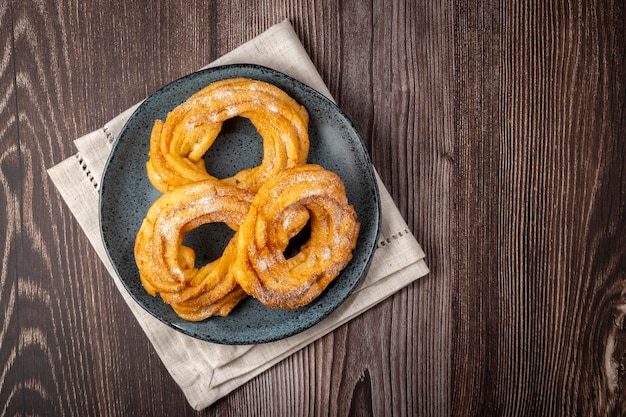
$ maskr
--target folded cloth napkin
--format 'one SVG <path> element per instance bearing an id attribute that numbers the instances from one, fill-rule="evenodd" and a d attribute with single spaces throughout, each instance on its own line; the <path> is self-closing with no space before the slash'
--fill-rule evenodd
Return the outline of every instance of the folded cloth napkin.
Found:
<path id="1" fill-rule="evenodd" d="M 49 175 L 105 265 L 130 308 L 172 377 L 181 388 L 191 406 L 198 410 L 206 407 L 290 355 L 365 311 L 428 272 L 421 247 L 412 235 L 385 187 L 378 179 L 381 197 L 382 213 L 381 235 L 368 274 L 345 302 L 328 317 L 308 330 L 282 340 L 258 345 L 235 346 L 215 344 L 195 339 L 166 326 L 141 308 L 128 294 L 107 257 L 99 231 L 98 200 L 98 187 L 108 155 L 117 136 L 126 121 L 135 109 L 136 105 L 109 121 L 104 127 L 75 140 L 78 153 L 48 170 Z M 329 92 L 308 56 L 289 22 L 285 20 L 215 61 L 208 66 L 238 63 L 252 63 L 266 66 L 287 74 L 305 83 L 329 97 Z"/>

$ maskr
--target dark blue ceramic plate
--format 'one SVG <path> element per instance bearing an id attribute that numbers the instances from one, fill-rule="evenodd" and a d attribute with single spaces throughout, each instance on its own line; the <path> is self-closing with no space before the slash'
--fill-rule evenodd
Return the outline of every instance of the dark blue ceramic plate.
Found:
<path id="1" fill-rule="evenodd" d="M 199 71 L 173 82 L 155 93 L 141 104 L 125 125 L 109 157 L 100 188 L 100 217 L 101 233 L 110 259 L 125 286 L 131 295 L 144 309 L 171 327 L 196 338 L 223 344 L 254 344 L 278 340 L 295 334 L 311 327 L 335 310 L 350 294 L 367 272 L 378 238 L 380 218 L 379 194 L 372 165 L 365 146 L 353 125 L 335 104 L 313 89 L 283 74 L 267 68 L 254 65 L 231 65 Z M 152 297 L 145 292 L 140 282 L 133 251 L 136 234 L 148 209 L 159 195 L 146 177 L 145 164 L 148 158 L 150 132 L 155 119 L 165 120 L 167 113 L 197 91 L 214 81 L 235 77 L 247 77 L 272 83 L 285 91 L 308 110 L 310 118 L 309 130 L 310 144 L 309 162 L 318 164 L 338 174 L 346 185 L 348 199 L 355 208 L 361 227 L 353 259 L 345 269 L 317 299 L 308 305 L 295 310 L 271 309 L 249 296 L 226 317 L 213 317 L 200 322 L 191 322 L 180 319 L 169 306 L 158 297 Z M 231 176 L 242 169 L 259 165 L 262 159 L 262 140 L 250 122 L 243 118 L 234 118 L 224 124 L 223 130 L 211 149 L 205 155 L 207 170 L 217 177 Z M 197 263 L 205 263 L 219 256 L 228 241 L 232 238 L 233 232 L 224 225 L 208 224 L 185 235 L 185 244 L 197 250 Z"/>

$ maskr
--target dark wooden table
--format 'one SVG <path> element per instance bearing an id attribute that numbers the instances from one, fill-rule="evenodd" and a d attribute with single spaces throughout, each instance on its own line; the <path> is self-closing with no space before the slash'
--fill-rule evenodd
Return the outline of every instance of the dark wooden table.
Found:
<path id="1" fill-rule="evenodd" d="M 366 313 L 289 358 L 199 414 L 219 416 L 353 415 L 436 416 L 528 415 L 539 416 L 619 416 L 626 410 L 626 2 L 595 0 L 512 2 L 411 1 L 219 2 L 192 0 L 138 1 L 0 0 L 0 207 L 4 213 L 0 228 L 0 415 L 126 416 L 195 414 L 149 344 L 97 256 L 47 176 L 46 170 L 76 152 L 72 140 L 94 129 L 165 84 L 196 69 L 288 17 L 330 90 L 365 138 L 375 166 L 424 250 L 432 273 Z"/>

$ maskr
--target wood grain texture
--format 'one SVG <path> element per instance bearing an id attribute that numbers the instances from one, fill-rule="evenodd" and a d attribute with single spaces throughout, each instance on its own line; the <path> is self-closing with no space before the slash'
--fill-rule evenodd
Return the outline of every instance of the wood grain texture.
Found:
<path id="1" fill-rule="evenodd" d="M 459 205 L 459 262 L 467 279 L 456 279 L 455 291 L 459 298 L 459 316 L 473 319 L 459 322 L 453 355 L 454 408 L 475 414 L 610 415 L 619 415 L 624 409 L 618 405 L 623 394 L 619 375 L 625 353 L 610 347 L 608 329 L 614 320 L 610 308 L 622 308 L 625 287 L 624 250 L 624 187 L 622 171 L 624 166 L 624 88 L 623 83 L 624 45 L 618 46 L 623 36 L 624 10 L 614 9 L 610 3 L 591 5 L 587 2 L 538 2 L 505 9 L 486 6 L 459 11 L 456 41 L 458 53 L 457 94 L 459 113 L 456 132 L 462 153 L 459 157 L 461 191 Z M 606 303 L 610 305 L 602 315 L 596 308 Z"/>
<path id="2" fill-rule="evenodd" d="M 0 275 L 0 415 L 49 415 L 390 416 L 501 415 L 619 416 L 626 410 L 626 62 L 626 5 L 606 0 L 505 2 L 489 1 L 234 1 L 166 0 L 151 2 L 59 0 L 55 2 L 0 0 L 0 207 L 5 214 L 0 225 L 2 264 Z M 143 334 L 102 265 L 46 175 L 46 169 L 75 153 L 72 140 L 95 129 L 159 87 L 209 62 L 288 17 L 331 92 L 360 131 L 380 175 L 410 227 L 426 251 L 431 274 L 285 360 L 200 413 L 192 411 Z"/>
<path id="3" fill-rule="evenodd" d="M 0 139 L 0 184 L 2 188 L 0 195 L 0 207 L 4 213 L 3 220 L 0 224 L 0 253 L 2 253 L 2 261 L 0 269 L 0 313 L 2 317 L 0 328 L 0 387 L 0 414 L 9 415 L 18 413 L 22 406 L 19 395 L 23 381 L 20 365 L 21 361 L 18 343 L 19 326 L 16 308 L 17 291 L 18 247 L 21 224 L 20 201 L 20 181 L 21 173 L 19 145 L 18 138 L 14 69 L 11 20 L 12 19 L 9 1 L 1 0 L 0 5 L 0 45 L 3 59 L 0 63 Z"/>

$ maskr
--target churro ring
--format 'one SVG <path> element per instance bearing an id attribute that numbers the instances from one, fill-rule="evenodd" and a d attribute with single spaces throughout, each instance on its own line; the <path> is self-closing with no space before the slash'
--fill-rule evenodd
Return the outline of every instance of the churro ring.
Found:
<path id="1" fill-rule="evenodd" d="M 263 160 L 259 166 L 243 170 L 231 177 L 222 179 L 222 183 L 256 192 L 265 179 L 287 168 L 306 163 L 309 149 L 308 126 L 309 117 L 306 109 L 279 88 L 266 82 L 244 78 L 233 78 L 212 83 L 191 96 L 188 100 L 172 110 L 163 121 L 158 120 L 154 123 L 150 140 L 149 160 L 146 166 L 150 181 L 159 191 L 164 192 L 181 185 L 214 177 L 207 172 L 203 158 L 220 133 L 223 121 L 239 116 L 249 119 L 263 139 Z"/>
<path id="2" fill-rule="evenodd" d="M 195 267 L 195 252 L 190 248 L 182 245 L 184 234 L 203 224 L 214 222 L 223 222 L 235 228 L 242 223 L 248 211 L 253 195 L 245 190 L 225 185 L 210 179 L 184 185 L 164 194 L 156 200 L 147 212 L 136 238 L 134 251 L 141 282 L 145 290 L 154 297 L 159 292 L 162 299 L 172 307 L 181 318 L 192 321 L 198 321 L 214 315 L 227 315 L 246 295 L 237 284 L 230 271 L 230 266 L 234 261 L 236 248 L 233 240 L 229 243 L 220 258 L 199 268 Z"/>
<path id="3" fill-rule="evenodd" d="M 353 207 L 348 204 L 343 183 L 337 175 L 318 166 L 310 164 L 288 169 L 267 180 L 255 195 L 247 215 L 235 237 L 237 241 L 237 255 L 232 270 L 234 277 L 244 291 L 268 306 L 293 309 L 309 303 L 318 296 L 339 274 L 352 258 L 352 251 L 356 245 L 359 227 Z M 306 218 L 310 220 L 311 232 L 310 237 L 297 254 L 287 259 L 283 253 L 296 229 L 304 225 Z"/>

